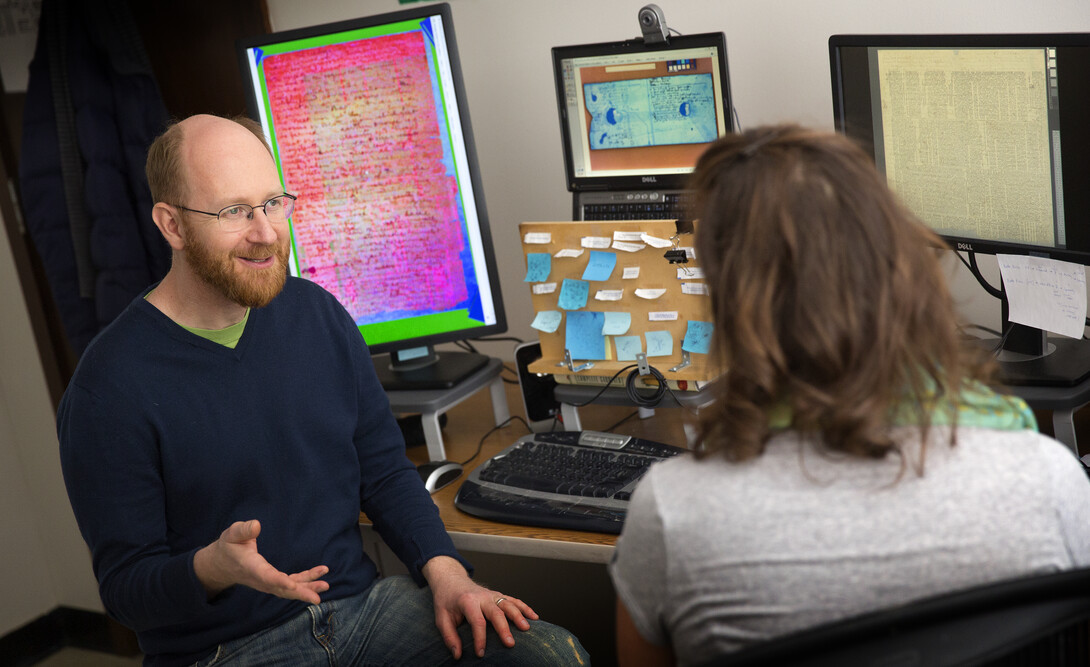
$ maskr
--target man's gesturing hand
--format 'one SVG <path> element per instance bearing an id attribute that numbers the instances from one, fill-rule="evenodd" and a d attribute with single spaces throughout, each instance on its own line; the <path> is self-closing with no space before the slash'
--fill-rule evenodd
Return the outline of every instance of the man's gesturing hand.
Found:
<path id="1" fill-rule="evenodd" d="M 215 542 L 197 551 L 194 557 L 194 568 L 210 599 L 232 585 L 242 585 L 283 598 L 300 600 L 312 604 L 319 604 L 320 594 L 328 590 L 329 584 L 319 579 L 328 573 L 328 566 L 322 565 L 290 575 L 280 571 L 267 562 L 257 549 L 257 538 L 261 529 L 259 521 L 251 520 L 243 522 L 236 522 L 227 528 Z"/>

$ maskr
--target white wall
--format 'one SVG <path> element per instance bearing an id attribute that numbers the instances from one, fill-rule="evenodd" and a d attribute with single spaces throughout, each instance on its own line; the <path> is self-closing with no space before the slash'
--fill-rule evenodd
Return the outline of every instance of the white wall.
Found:
<path id="1" fill-rule="evenodd" d="M 453 16 L 510 332 L 526 340 L 537 339 L 529 324 L 533 318 L 517 226 L 522 221 L 570 220 L 570 198 L 565 187 L 550 51 L 553 46 L 630 38 L 640 35 L 637 13 L 647 0 L 450 0 Z M 683 33 L 722 31 L 726 36 L 733 100 L 743 127 L 784 120 L 832 129 L 832 115 L 828 39 L 834 33 L 933 32 L 1090 32 L 1090 4 L 1085 0 L 914 0 L 908 3 L 873 0 L 657 0 L 669 26 Z M 414 7 L 390 0 L 267 0 L 274 31 Z M 999 302 L 985 294 L 964 270 L 956 269 L 955 293 L 970 321 L 995 328 L 999 323 Z M 994 257 L 980 257 L 984 274 L 998 285 Z M 509 345 L 486 348 L 492 355 L 513 358 Z"/>
<path id="2" fill-rule="evenodd" d="M 80 536 L 68 502 L 61 474 L 53 410 L 8 239 L 0 219 L 0 345 L 0 537 L 0 571 L 4 571 L 0 609 L 0 636 L 61 605 L 94 610 L 101 610 L 87 549 Z"/>

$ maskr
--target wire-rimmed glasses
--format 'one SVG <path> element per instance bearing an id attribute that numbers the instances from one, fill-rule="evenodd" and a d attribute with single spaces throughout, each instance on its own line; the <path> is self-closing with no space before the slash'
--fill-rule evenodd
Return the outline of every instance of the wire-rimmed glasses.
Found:
<path id="1" fill-rule="evenodd" d="M 246 228 L 252 219 L 256 209 L 262 209 L 264 213 L 271 223 L 277 224 L 287 222 L 294 210 L 296 195 L 285 193 L 271 198 L 257 206 L 239 203 L 226 206 L 217 213 L 198 210 L 179 205 L 175 205 L 178 209 L 201 214 L 216 217 L 221 228 L 228 232 L 236 232 Z"/>

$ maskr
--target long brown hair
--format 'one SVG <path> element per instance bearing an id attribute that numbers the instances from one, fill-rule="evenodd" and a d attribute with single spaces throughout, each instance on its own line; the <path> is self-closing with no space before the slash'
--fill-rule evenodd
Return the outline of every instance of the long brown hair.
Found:
<path id="1" fill-rule="evenodd" d="M 937 395 L 957 395 L 968 379 L 991 380 L 989 363 L 970 354 L 958 336 L 955 311 L 935 249 L 943 243 L 900 204 L 864 152 L 844 136 L 789 125 L 760 128 L 722 138 L 701 156 L 691 181 L 696 194 L 697 254 L 709 282 L 715 322 L 713 351 L 727 370 L 716 386 L 717 401 L 702 411 L 699 425 L 705 453 L 719 451 L 736 462 L 760 455 L 772 433 L 768 413 L 781 407 L 790 417 L 790 429 L 815 437 L 826 449 L 866 457 L 883 457 L 898 446 L 890 437 L 891 410 L 898 406 L 914 406 L 925 439 L 930 423 L 926 404 Z"/>

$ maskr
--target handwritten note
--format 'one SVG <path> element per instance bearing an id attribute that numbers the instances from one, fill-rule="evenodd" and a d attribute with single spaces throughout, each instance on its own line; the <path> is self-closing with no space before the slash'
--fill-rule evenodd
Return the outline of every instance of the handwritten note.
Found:
<path id="1" fill-rule="evenodd" d="M 627 312 L 605 312 L 605 318 L 602 333 L 606 335 L 616 336 L 625 334 L 629 329 L 631 325 L 631 314 Z"/>
<path id="2" fill-rule="evenodd" d="M 997 256 L 1009 307 L 1009 321 L 1075 338 L 1082 338 L 1084 331 L 1087 308 L 1086 275 L 1084 265 L 1037 257 L 1001 254 Z"/>
<path id="3" fill-rule="evenodd" d="M 577 310 L 586 306 L 589 293 L 589 283 L 581 280 L 565 279 L 562 282 L 558 303 L 559 307 L 565 310 Z"/>
<path id="4" fill-rule="evenodd" d="M 713 329 L 713 323 L 709 322 L 695 321 L 688 321 L 687 328 L 682 344 L 682 350 L 692 353 L 696 353 L 707 354 L 710 348 L 711 336 Z"/>
<path id="5" fill-rule="evenodd" d="M 609 279 L 616 264 L 617 258 L 615 253 L 592 250 L 586 267 L 582 275 L 582 279 L 588 281 L 605 281 Z"/>
<path id="6" fill-rule="evenodd" d="M 551 268 L 551 256 L 547 253 L 529 253 L 526 255 L 527 263 L 527 274 L 525 278 L 525 282 L 542 282 L 548 279 Z"/>
<path id="7" fill-rule="evenodd" d="M 606 359 L 605 338 L 602 334 L 604 322 L 604 313 L 583 311 L 568 313 L 565 334 L 565 347 L 570 351 L 572 359 L 595 360 L 602 360 Z"/>
<path id="8" fill-rule="evenodd" d="M 647 342 L 647 357 L 671 356 L 673 352 L 673 338 L 669 331 L 649 331 L 645 333 L 645 338 Z"/>
<path id="9" fill-rule="evenodd" d="M 642 352 L 642 342 L 641 337 L 637 335 L 631 336 L 621 336 L 614 339 L 614 344 L 616 349 L 617 361 L 632 361 L 636 360 L 636 355 Z"/>
<path id="10" fill-rule="evenodd" d="M 535 318 L 531 324 L 532 328 L 548 333 L 554 333 L 558 328 L 563 316 L 561 312 L 557 311 L 541 311 L 536 314 Z"/>

